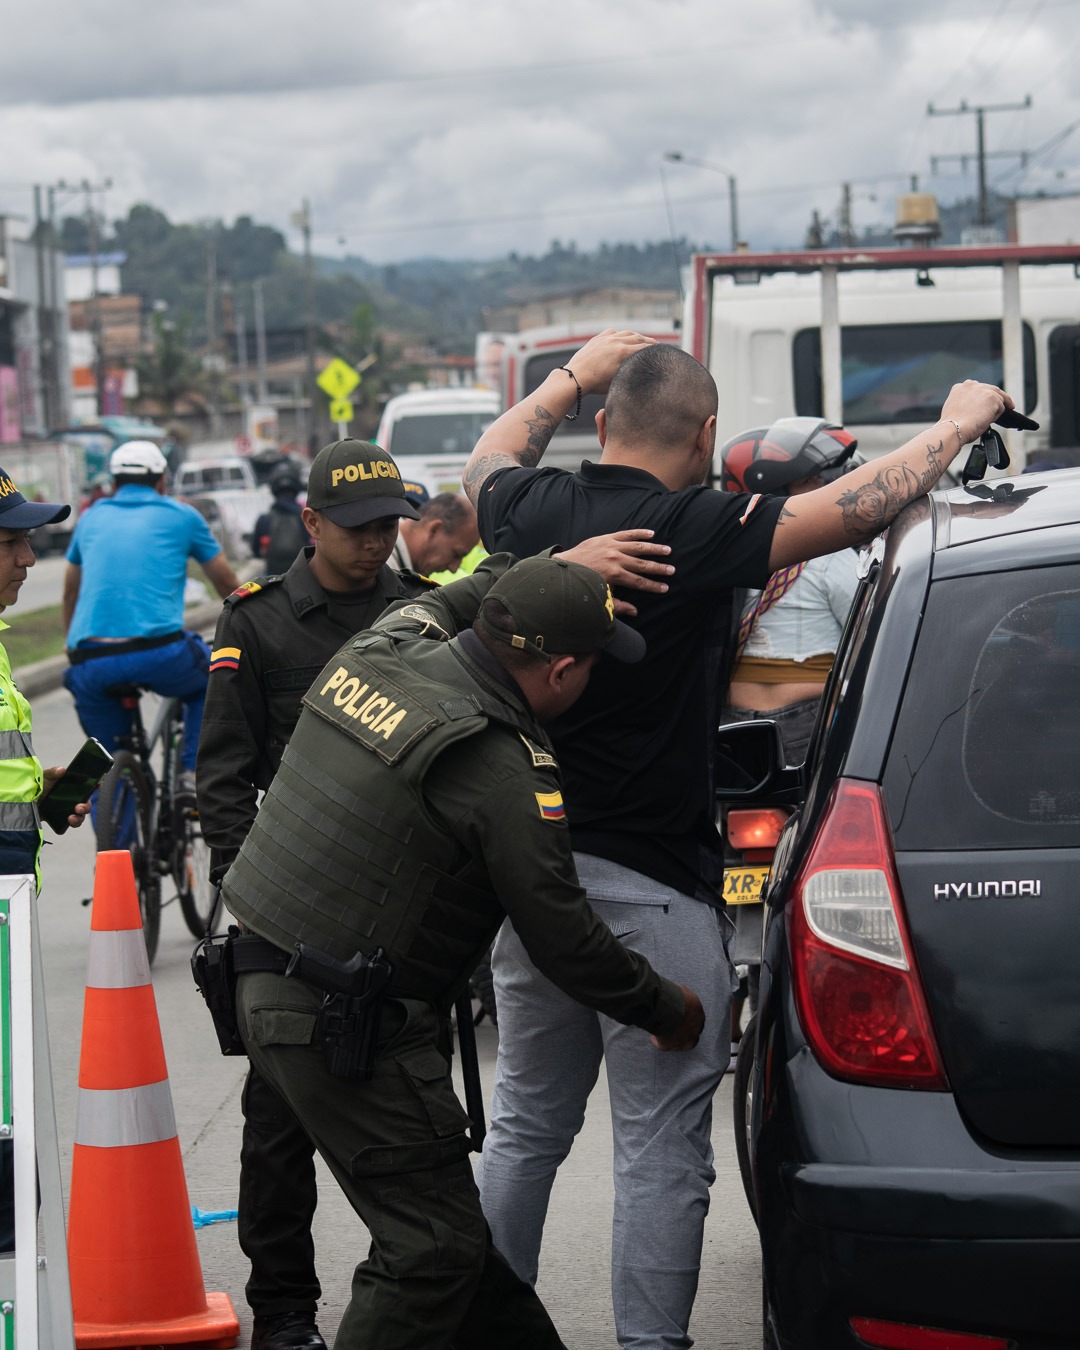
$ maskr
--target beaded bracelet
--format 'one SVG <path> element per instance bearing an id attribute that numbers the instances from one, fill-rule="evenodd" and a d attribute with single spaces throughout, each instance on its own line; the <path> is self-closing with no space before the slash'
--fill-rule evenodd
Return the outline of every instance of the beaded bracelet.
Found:
<path id="1" fill-rule="evenodd" d="M 577 378 L 568 366 L 561 366 L 557 368 L 566 372 L 574 382 L 577 390 L 577 401 L 574 413 L 566 413 L 566 420 L 571 421 L 577 419 L 581 411 L 583 391 Z"/>

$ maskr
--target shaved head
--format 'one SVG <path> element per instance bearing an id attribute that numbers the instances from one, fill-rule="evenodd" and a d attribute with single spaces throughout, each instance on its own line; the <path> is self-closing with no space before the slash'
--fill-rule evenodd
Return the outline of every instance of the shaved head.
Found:
<path id="1" fill-rule="evenodd" d="M 663 449 L 677 449 L 693 443 L 704 423 L 718 411 L 718 395 L 714 380 L 704 366 L 683 350 L 669 343 L 657 343 L 639 350 L 624 361 L 611 382 L 605 404 L 608 437 L 622 446 Z"/>

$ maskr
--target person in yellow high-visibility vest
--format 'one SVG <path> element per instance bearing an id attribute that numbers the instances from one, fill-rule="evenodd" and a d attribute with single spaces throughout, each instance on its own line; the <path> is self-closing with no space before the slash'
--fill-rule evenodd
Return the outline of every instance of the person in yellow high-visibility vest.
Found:
<path id="1" fill-rule="evenodd" d="M 63 767 L 43 769 L 32 748 L 30 704 L 14 683 L 6 650 L 0 644 L 0 875 L 34 874 L 40 887 L 40 863 L 41 833 L 38 803 L 64 774 Z M 67 518 L 71 506 L 26 500 L 4 470 L 0 468 L 0 612 L 15 604 L 29 568 L 37 561 L 27 532 L 41 526 Z M 14 1250 L 13 1142 L 0 1140 L 0 1251 Z M 69 825 L 78 826 L 91 808 L 83 802 L 68 819 Z M 9 626 L 0 618 L 0 631 Z"/>

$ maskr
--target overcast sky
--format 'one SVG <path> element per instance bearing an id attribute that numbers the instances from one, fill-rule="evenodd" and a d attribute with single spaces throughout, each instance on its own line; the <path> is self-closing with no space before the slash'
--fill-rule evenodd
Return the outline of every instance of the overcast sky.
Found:
<path id="1" fill-rule="evenodd" d="M 726 170 L 737 177 L 740 234 L 756 249 L 800 241 L 813 208 L 834 219 L 843 181 L 852 182 L 855 226 L 892 219 L 892 199 L 913 173 L 945 202 L 975 192 L 975 168 L 948 159 L 931 175 L 931 157 L 974 152 L 974 116 L 927 117 L 927 107 L 1032 102 L 1031 110 L 987 114 L 987 147 L 994 152 L 1039 151 L 1024 171 L 1015 157 L 990 160 L 989 179 L 1004 191 L 1080 191 L 1080 129 L 1062 136 L 1080 117 L 1080 0 L 563 0 L 368 0 L 367 4 L 270 0 L 39 0 L 6 25 L 0 59 L 0 210 L 29 215 L 32 183 L 112 182 L 98 204 L 112 220 L 140 200 L 160 207 L 175 221 L 250 214 L 300 240 L 289 216 L 309 198 L 317 253 L 387 262 L 420 256 L 488 258 L 544 250 L 554 237 L 587 249 L 602 241 L 665 240 L 670 230 L 725 248 L 730 236 Z M 671 149 L 714 167 L 664 163 Z M 61 196 L 64 213 L 75 212 L 80 198 Z"/>

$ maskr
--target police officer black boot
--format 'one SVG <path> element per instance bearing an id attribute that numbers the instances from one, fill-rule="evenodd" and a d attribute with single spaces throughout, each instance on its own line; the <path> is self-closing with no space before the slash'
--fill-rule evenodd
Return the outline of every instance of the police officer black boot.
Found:
<path id="1" fill-rule="evenodd" d="M 292 1312 L 274 1316 L 258 1316 L 254 1318 L 251 1350 L 327 1350 L 326 1344 L 317 1327 L 314 1315 L 301 1312 Z"/>

